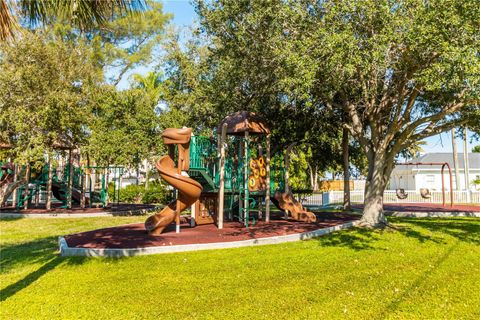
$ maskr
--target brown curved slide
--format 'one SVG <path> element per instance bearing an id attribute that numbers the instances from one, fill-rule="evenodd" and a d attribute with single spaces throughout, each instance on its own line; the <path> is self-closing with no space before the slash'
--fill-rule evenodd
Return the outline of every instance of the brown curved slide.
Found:
<path id="1" fill-rule="evenodd" d="M 314 213 L 308 211 L 294 198 L 292 194 L 287 192 L 283 193 L 276 191 L 272 202 L 281 210 L 290 213 L 292 219 L 300 221 L 309 222 L 316 222 L 316 217 Z"/>
<path id="2" fill-rule="evenodd" d="M 192 129 L 173 129 L 169 128 L 164 131 L 162 135 L 165 144 L 169 146 L 169 155 L 164 156 L 156 163 L 156 167 L 161 177 L 169 184 L 178 190 L 178 198 L 171 202 L 162 210 L 158 213 L 148 218 L 145 222 L 145 227 L 148 232 L 153 235 L 158 235 L 170 224 L 177 218 L 178 219 L 181 212 L 198 200 L 202 191 L 202 185 L 193 179 L 181 174 L 181 170 L 188 170 L 189 166 L 189 146 Z M 175 168 L 174 155 L 174 145 L 178 143 L 179 157 L 178 155 L 179 164 Z"/>

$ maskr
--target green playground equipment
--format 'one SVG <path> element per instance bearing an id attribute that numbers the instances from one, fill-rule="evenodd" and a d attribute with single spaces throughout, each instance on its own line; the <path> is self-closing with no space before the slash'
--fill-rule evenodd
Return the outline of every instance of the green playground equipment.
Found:
<path id="1" fill-rule="evenodd" d="M 80 205 L 85 198 L 84 205 L 90 207 L 106 207 L 110 200 L 118 203 L 120 196 L 120 189 L 118 183 L 125 168 L 116 166 L 91 166 L 77 167 L 67 163 L 65 166 L 52 166 L 52 194 L 54 198 L 62 203 L 61 208 L 67 208 L 70 206 L 69 199 L 75 204 Z M 47 189 L 49 178 L 49 165 L 48 163 L 39 168 L 30 168 L 30 172 L 26 179 L 26 183 L 17 188 L 16 197 L 12 201 L 18 210 L 30 205 L 34 200 L 36 205 L 46 200 Z M 108 190 L 108 176 L 113 176 L 112 181 L 114 185 L 114 192 L 111 199 Z M 27 170 L 27 166 L 19 166 L 18 175 L 25 178 Z"/>
<path id="2" fill-rule="evenodd" d="M 273 196 L 276 190 L 283 191 L 285 185 L 284 181 L 285 173 L 283 153 L 279 153 L 269 157 L 270 181 L 269 187 L 258 190 L 250 190 L 249 183 L 252 172 L 250 162 L 254 159 L 263 156 L 262 151 L 267 149 L 269 145 L 268 130 L 258 132 L 253 128 L 246 134 L 232 131 L 226 133 L 224 168 L 224 187 L 223 216 L 228 220 L 239 220 L 247 227 L 255 224 L 262 214 L 261 207 L 266 200 L 267 190 L 269 190 L 269 196 Z M 188 171 L 188 175 L 202 184 L 204 194 L 220 193 L 220 139 L 220 128 L 212 137 L 202 136 L 192 136 L 190 143 L 190 167 Z M 246 113 L 246 117 L 257 117 L 253 114 Z"/>
<path id="3" fill-rule="evenodd" d="M 88 205 L 92 207 L 99 203 L 102 206 L 106 206 L 110 201 L 118 203 L 120 198 L 120 186 L 119 181 L 124 172 L 124 168 L 120 166 L 84 166 L 82 169 L 85 176 L 86 186 L 85 191 L 89 198 Z M 108 192 L 108 184 L 113 181 L 113 193 L 111 196 Z M 112 181 L 108 181 L 110 176 L 113 176 Z"/>

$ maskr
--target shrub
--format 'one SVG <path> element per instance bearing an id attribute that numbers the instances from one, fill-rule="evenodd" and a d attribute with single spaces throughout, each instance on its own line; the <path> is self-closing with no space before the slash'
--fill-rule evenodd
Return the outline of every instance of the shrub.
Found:
<path id="1" fill-rule="evenodd" d="M 135 185 L 133 184 L 120 189 L 120 202 L 128 203 L 145 204 L 158 204 L 162 203 L 165 204 L 171 200 L 172 197 L 170 189 L 169 191 L 164 184 L 157 182 L 151 182 L 146 190 L 144 184 Z M 113 182 L 109 186 L 108 191 L 111 199 L 113 200 L 114 196 L 113 189 Z"/>

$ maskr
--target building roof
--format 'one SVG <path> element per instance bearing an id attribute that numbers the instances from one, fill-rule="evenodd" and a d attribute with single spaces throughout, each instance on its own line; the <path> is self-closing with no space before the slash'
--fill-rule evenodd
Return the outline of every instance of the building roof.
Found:
<path id="1" fill-rule="evenodd" d="M 242 135 L 247 131 L 252 134 L 270 134 L 270 130 L 267 125 L 264 119 L 258 115 L 252 112 L 243 111 L 239 111 L 229 115 L 222 120 L 218 126 L 217 132 L 221 132 L 223 124 L 227 124 L 227 134 L 232 135 Z"/>
<path id="2" fill-rule="evenodd" d="M 447 162 L 453 170 L 453 153 L 428 153 L 408 161 L 410 163 L 419 163 L 417 162 L 430 163 L 434 162 L 437 163 L 443 163 Z M 475 169 L 480 169 L 480 153 L 468 153 L 469 166 L 470 170 Z M 464 157 L 463 153 L 458 153 L 458 168 L 463 170 L 464 166 Z M 405 169 L 406 165 L 396 165 L 400 169 Z M 423 169 L 420 166 L 419 169 Z"/>

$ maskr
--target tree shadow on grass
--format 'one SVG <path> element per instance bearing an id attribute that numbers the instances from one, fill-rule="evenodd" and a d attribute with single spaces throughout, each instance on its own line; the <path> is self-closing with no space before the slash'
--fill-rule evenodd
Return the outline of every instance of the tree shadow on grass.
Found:
<path id="1" fill-rule="evenodd" d="M 434 219 L 428 218 L 393 218 L 388 220 L 394 223 L 391 227 L 376 230 L 365 228 L 355 228 L 334 233 L 318 238 L 319 245 L 324 246 L 347 247 L 356 250 L 384 250 L 379 246 L 375 246 L 374 243 L 381 239 L 384 234 L 390 232 L 398 232 L 408 238 L 413 238 L 421 243 L 430 242 L 438 244 L 445 244 L 449 242 L 440 234 L 444 234 L 452 236 L 459 240 L 469 242 L 476 244 L 480 244 L 480 223 L 470 218 L 455 218 L 451 219 L 445 218 L 438 218 Z"/>
<path id="2" fill-rule="evenodd" d="M 357 251 L 362 250 L 385 250 L 385 249 L 372 245 L 377 242 L 384 231 L 382 230 L 377 230 L 361 228 L 354 228 L 349 230 L 343 230 L 339 232 L 332 233 L 328 235 L 321 237 L 317 239 L 320 246 L 326 247 L 330 246 L 335 247 L 346 247 Z"/>
<path id="3" fill-rule="evenodd" d="M 60 265 L 74 265 L 83 263 L 86 257 L 58 257 L 57 244 L 58 246 L 57 237 L 48 237 L 33 241 L 19 244 L 7 245 L 2 246 L 0 254 L 1 256 L 0 267 L 1 273 L 5 273 L 17 267 L 42 263 L 41 267 L 25 276 L 25 277 L 0 290 L 0 301 L 3 301 L 30 285 L 47 273 Z"/>
<path id="4" fill-rule="evenodd" d="M 14 222 L 18 220 L 24 219 L 26 218 L 22 216 L 18 216 L 12 217 L 13 216 L 7 217 L 2 217 L 4 216 L 0 217 L 0 221 L 5 223 L 6 222 Z M 2 213 L 1 210 L 0 213 Z"/>
<path id="5" fill-rule="evenodd" d="M 442 233 L 464 242 L 467 242 L 478 245 L 480 244 L 480 220 L 471 218 L 433 218 L 399 218 L 392 221 L 398 222 L 407 223 L 415 227 L 419 227 L 431 233 Z M 429 235 L 425 236 L 425 234 L 417 230 L 402 226 L 398 230 L 407 236 L 414 237 L 423 242 L 426 240 L 430 240 L 439 243 L 446 243 L 445 240 Z"/>
<path id="6" fill-rule="evenodd" d="M 57 255 L 56 254 L 58 243 L 57 237 L 53 236 L 22 243 L 18 243 L 2 245 L 0 253 L 1 258 L 0 263 L 0 267 L 1 273 L 5 273 L 18 266 L 41 263 L 45 263 Z"/>
<path id="7" fill-rule="evenodd" d="M 390 314 L 396 311 L 401 303 L 407 300 L 412 293 L 416 291 L 420 291 L 422 286 L 425 284 L 432 275 L 434 271 L 440 267 L 451 255 L 459 245 L 458 239 L 452 246 L 432 264 L 431 264 L 429 269 L 427 269 L 420 275 L 417 278 L 408 288 L 404 290 L 402 294 L 395 298 L 382 310 L 377 318 L 382 319 L 386 318 L 388 314 Z"/>

